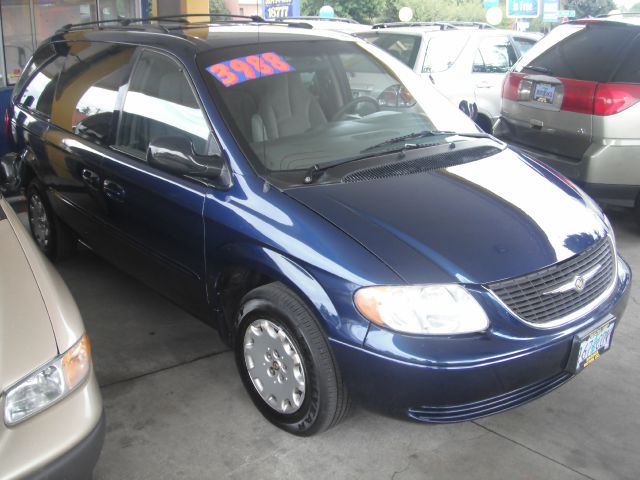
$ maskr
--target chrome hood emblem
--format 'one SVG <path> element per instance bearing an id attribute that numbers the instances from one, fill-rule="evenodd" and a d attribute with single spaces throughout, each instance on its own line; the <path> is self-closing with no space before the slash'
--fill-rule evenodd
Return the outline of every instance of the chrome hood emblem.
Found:
<path id="1" fill-rule="evenodd" d="M 583 274 L 575 276 L 571 281 L 556 288 L 555 289 L 544 292 L 543 295 L 552 295 L 564 293 L 568 292 L 572 290 L 580 294 L 586 287 L 588 281 L 592 279 L 603 266 L 599 264 L 587 272 Z"/>

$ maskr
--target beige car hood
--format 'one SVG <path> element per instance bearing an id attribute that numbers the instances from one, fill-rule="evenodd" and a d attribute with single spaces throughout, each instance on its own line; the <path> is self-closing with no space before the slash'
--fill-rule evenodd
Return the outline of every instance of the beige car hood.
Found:
<path id="1" fill-rule="evenodd" d="M 7 202 L 0 196 L 0 392 L 26 375 L 55 358 L 59 352 L 64 352 L 76 342 L 84 332 L 82 321 L 76 306 L 66 286 L 55 270 L 41 253 Z"/>

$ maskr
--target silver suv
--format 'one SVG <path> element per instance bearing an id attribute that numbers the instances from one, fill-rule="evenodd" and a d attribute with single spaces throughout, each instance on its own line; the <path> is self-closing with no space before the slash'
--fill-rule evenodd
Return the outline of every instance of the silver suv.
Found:
<path id="1" fill-rule="evenodd" d="M 501 119 L 496 128 L 496 135 L 551 165 L 581 186 L 601 203 L 635 208 L 640 221 L 640 102 L 640 18 L 612 17 L 574 21 L 557 27 L 521 58 L 504 81 Z"/>
<path id="2" fill-rule="evenodd" d="M 534 45 L 542 35 L 534 33 L 527 33 L 481 27 L 474 29 L 457 27 L 447 23 L 438 23 L 403 27 L 383 25 L 370 31 L 357 34 L 399 59 L 427 81 L 432 82 L 436 88 L 456 106 L 460 106 L 463 101 L 475 103 L 478 109 L 477 124 L 484 130 L 491 133 L 494 124 L 500 116 L 501 88 L 505 75 L 520 56 Z"/>

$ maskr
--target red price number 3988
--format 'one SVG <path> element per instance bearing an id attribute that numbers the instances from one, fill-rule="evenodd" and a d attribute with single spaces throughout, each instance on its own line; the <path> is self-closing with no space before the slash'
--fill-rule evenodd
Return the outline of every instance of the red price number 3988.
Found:
<path id="1" fill-rule="evenodd" d="M 230 60 L 213 65 L 206 69 L 212 74 L 226 87 L 264 76 L 268 76 L 280 73 L 286 73 L 295 69 L 277 54 L 273 52 L 269 52 L 257 55 L 251 55 Z"/>

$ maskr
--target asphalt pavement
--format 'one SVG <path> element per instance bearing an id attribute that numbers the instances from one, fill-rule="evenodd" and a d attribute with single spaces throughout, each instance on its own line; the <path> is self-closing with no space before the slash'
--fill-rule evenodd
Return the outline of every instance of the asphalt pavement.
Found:
<path id="1" fill-rule="evenodd" d="M 97 480 L 118 479 L 375 479 L 640 479 L 640 322 L 640 285 L 634 281 L 627 311 L 615 333 L 612 349 L 570 382 L 547 395 L 513 410 L 475 421 L 448 425 L 425 425 L 387 417 L 355 405 L 350 416 L 336 428 L 313 438 L 298 438 L 280 431 L 262 418 L 243 389 L 237 373 L 232 353 L 221 343 L 216 332 L 82 247 L 76 257 L 57 265 L 80 307 L 92 344 L 96 372 L 101 385 L 107 418 L 107 431 L 104 448 L 94 475 Z M 640 272 L 640 230 L 628 212 L 608 212 L 616 232 L 619 251 L 635 271 Z"/>

